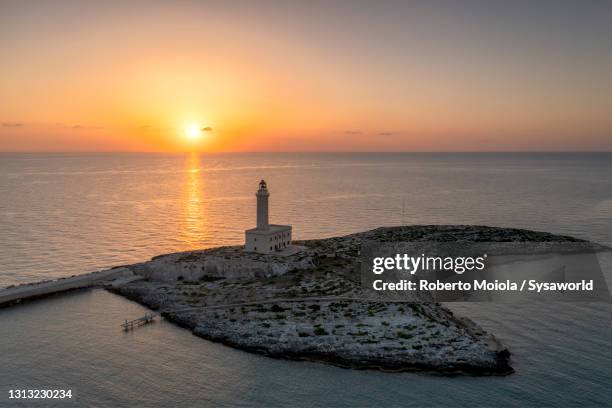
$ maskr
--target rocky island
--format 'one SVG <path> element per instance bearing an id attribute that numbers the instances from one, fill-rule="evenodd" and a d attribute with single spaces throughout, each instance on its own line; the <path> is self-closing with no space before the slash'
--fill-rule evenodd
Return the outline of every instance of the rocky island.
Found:
<path id="1" fill-rule="evenodd" d="M 510 352 L 499 340 L 466 317 L 459 317 L 438 303 L 420 303 L 384 302 L 362 298 L 359 271 L 356 267 L 360 245 L 363 240 L 377 240 L 382 242 L 415 241 L 556 242 L 581 242 L 587 245 L 595 245 L 575 238 L 525 230 L 474 226 L 437 226 L 431 225 L 382 228 L 340 237 L 294 242 L 300 250 L 281 255 L 246 252 L 242 246 L 222 247 L 157 256 L 150 261 L 124 267 L 133 276 L 121 278 L 106 287 L 112 291 L 158 311 L 166 318 L 192 331 L 195 335 L 241 349 L 273 357 L 326 362 L 342 367 L 378 369 L 388 371 L 424 371 L 448 374 L 465 373 L 483 375 L 503 375 L 511 373 Z"/>

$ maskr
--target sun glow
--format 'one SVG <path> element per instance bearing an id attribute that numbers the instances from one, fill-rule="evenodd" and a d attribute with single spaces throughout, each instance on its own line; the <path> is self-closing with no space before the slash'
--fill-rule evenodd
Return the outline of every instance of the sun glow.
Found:
<path id="1" fill-rule="evenodd" d="M 202 134 L 202 132 L 199 126 L 195 125 L 190 125 L 185 128 L 184 133 L 186 138 L 192 140 L 196 140 L 200 138 Z"/>

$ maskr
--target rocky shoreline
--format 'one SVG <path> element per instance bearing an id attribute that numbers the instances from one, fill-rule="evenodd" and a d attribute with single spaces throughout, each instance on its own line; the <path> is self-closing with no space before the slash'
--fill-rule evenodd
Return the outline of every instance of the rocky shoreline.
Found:
<path id="1" fill-rule="evenodd" d="M 356 263 L 361 240 L 406 241 L 569 242 L 583 243 L 588 246 L 596 245 L 574 238 L 524 230 L 474 226 L 409 226 L 377 229 L 341 237 L 297 242 L 303 250 L 283 257 L 246 253 L 239 247 L 224 247 L 160 256 L 144 263 L 127 266 L 139 279 L 109 285 L 107 289 L 161 312 L 164 317 L 192 331 L 195 335 L 240 349 L 279 358 L 325 362 L 341 367 L 390 371 L 420 371 L 443 374 L 504 375 L 512 373 L 509 350 L 497 339 L 469 319 L 456 317 L 451 311 L 437 303 L 425 304 L 374 301 L 362 299 Z"/>

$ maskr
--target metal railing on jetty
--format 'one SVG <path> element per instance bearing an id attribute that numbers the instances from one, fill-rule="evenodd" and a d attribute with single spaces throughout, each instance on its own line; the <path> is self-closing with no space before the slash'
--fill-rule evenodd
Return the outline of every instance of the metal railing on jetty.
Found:
<path id="1" fill-rule="evenodd" d="M 127 331 L 153 322 L 156 315 L 155 313 L 148 313 L 143 316 L 143 317 L 129 321 L 126 319 L 124 323 L 121 324 L 123 331 Z"/>

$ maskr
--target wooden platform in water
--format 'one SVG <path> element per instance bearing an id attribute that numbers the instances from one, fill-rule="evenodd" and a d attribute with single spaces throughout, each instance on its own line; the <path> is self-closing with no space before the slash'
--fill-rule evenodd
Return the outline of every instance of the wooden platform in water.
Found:
<path id="1" fill-rule="evenodd" d="M 154 313 L 148 313 L 144 316 L 142 317 L 137 319 L 131 320 L 127 320 L 126 318 L 125 322 L 121 324 L 122 330 L 125 331 L 133 330 L 133 329 L 153 322 L 155 318 L 156 314 Z"/>

